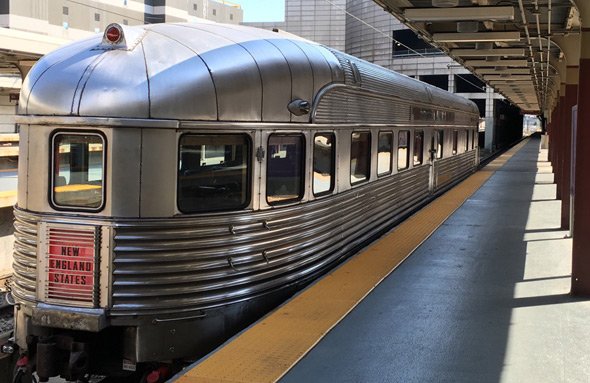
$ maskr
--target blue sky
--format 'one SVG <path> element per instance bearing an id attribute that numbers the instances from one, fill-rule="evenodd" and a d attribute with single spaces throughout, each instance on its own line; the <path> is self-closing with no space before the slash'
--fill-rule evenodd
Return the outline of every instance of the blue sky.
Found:
<path id="1" fill-rule="evenodd" d="M 231 2 L 240 4 L 244 12 L 244 22 L 284 21 L 284 0 L 230 0 Z"/>

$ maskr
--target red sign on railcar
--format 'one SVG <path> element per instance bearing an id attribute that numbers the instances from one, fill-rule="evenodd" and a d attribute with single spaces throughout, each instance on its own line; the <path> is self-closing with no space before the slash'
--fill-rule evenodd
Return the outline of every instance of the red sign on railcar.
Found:
<path id="1" fill-rule="evenodd" d="M 96 251 L 94 230 L 75 230 L 55 228 L 49 228 L 49 235 L 47 281 L 47 298 L 88 302 L 92 304 L 94 296 Z"/>

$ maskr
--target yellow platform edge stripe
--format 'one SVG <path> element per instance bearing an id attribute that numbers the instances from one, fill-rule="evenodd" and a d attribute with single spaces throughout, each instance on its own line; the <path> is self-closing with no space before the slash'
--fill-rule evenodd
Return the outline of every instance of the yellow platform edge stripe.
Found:
<path id="1" fill-rule="evenodd" d="M 518 151 L 529 141 L 524 140 L 479 171 L 475 173 L 410 217 L 384 236 L 265 317 L 260 320 L 203 360 L 199 362 L 176 381 L 182 383 L 252 383 L 276 382 L 283 376 L 302 358 L 334 327 L 352 310 L 384 279 L 392 272 L 419 246 L 457 209 Z"/>
<path id="2" fill-rule="evenodd" d="M 15 205 L 17 201 L 17 191 L 15 190 L 12 190 L 8 191 L 0 191 L 0 207 L 9 207 Z"/>

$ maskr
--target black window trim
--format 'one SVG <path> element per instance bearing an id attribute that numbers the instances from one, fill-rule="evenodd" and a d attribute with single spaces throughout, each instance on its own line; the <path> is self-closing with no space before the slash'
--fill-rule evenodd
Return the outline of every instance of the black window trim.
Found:
<path id="1" fill-rule="evenodd" d="M 371 178 L 371 171 L 372 163 L 371 165 L 372 145 L 372 130 L 353 130 L 350 134 L 350 146 L 352 149 L 352 138 L 353 134 L 358 133 L 362 134 L 365 133 L 369 135 L 368 144 L 369 151 L 367 154 L 367 165 L 368 171 L 365 179 L 358 181 L 353 183 L 351 177 L 353 176 L 350 173 L 349 180 L 351 187 L 363 184 L 369 182 Z M 350 172 L 350 167 L 352 158 L 351 157 L 352 153 L 349 151 L 349 162 L 348 160 L 349 174 Z"/>
<path id="2" fill-rule="evenodd" d="M 305 197 L 306 191 L 305 186 L 306 172 L 306 148 L 307 142 L 305 133 L 301 132 L 283 133 L 273 133 L 268 134 L 265 150 L 267 151 L 266 162 L 266 173 L 264 181 L 265 185 L 265 197 L 266 203 L 270 206 L 276 206 L 293 204 L 301 202 Z M 268 177 L 268 170 L 270 154 L 269 150 L 269 143 L 271 136 L 290 137 L 298 136 L 302 138 L 302 151 L 300 167 L 300 188 L 301 192 L 299 196 L 296 198 L 274 202 L 268 201 L 268 191 L 266 188 Z"/>
<path id="3" fill-rule="evenodd" d="M 419 166 L 424 164 L 425 133 L 423 129 L 414 129 L 413 134 L 414 135 L 412 151 L 412 166 L 414 167 Z M 420 155 L 420 162 L 415 162 L 414 157 L 416 153 L 415 142 L 416 144 L 416 138 L 417 134 L 421 134 L 422 138 L 421 143 L 422 141 L 421 150 L 422 148 Z"/>
<path id="4" fill-rule="evenodd" d="M 312 193 L 314 197 L 320 197 L 333 194 L 335 189 L 336 181 L 336 135 L 334 132 L 326 131 L 318 131 L 313 134 L 312 147 L 312 175 L 311 184 Z M 314 183 L 314 170 L 313 166 L 315 158 L 315 137 L 322 134 L 327 135 L 331 135 L 333 138 L 333 146 L 331 156 L 331 172 L 330 189 L 316 194 L 313 187 Z"/>
<path id="5" fill-rule="evenodd" d="M 398 133 L 398 139 L 396 142 L 396 156 L 397 162 L 396 166 L 398 172 L 409 170 L 411 168 L 410 164 L 410 160 L 411 142 L 412 138 L 411 129 L 401 129 Z M 399 153 L 400 155 L 399 148 L 400 150 L 399 141 L 399 136 L 400 138 L 402 132 L 408 132 L 407 142 L 406 147 L 407 148 L 406 155 L 406 166 L 402 168 L 399 165 Z"/>
<path id="6" fill-rule="evenodd" d="M 378 178 L 385 177 L 393 174 L 394 164 L 394 158 L 395 158 L 394 154 L 395 134 L 393 130 L 379 130 L 377 133 L 377 170 L 376 168 Z M 391 133 L 391 141 L 389 171 L 381 173 L 379 173 L 379 138 L 382 133 Z"/>
<path id="7" fill-rule="evenodd" d="M 183 215 L 196 215 L 220 213 L 227 212 L 245 210 L 252 202 L 252 176 L 253 172 L 252 169 L 254 161 L 253 162 L 254 142 L 250 133 L 244 132 L 226 132 L 222 133 L 202 132 L 193 131 L 182 133 L 178 138 L 176 146 L 177 150 L 176 173 L 176 180 L 175 184 L 176 192 L 176 209 Z M 179 201 L 180 201 L 179 195 L 180 191 L 179 187 L 178 166 L 180 162 L 180 146 L 182 138 L 186 136 L 208 136 L 242 136 L 246 137 L 248 148 L 245 158 L 247 159 L 246 167 L 247 171 L 246 178 L 247 182 L 246 187 L 247 197 L 244 204 L 239 207 L 234 207 L 227 209 L 222 209 L 203 211 L 183 211 L 180 207 Z"/>
<path id="8" fill-rule="evenodd" d="M 48 199 L 50 207 L 57 211 L 72 211 L 98 213 L 104 210 L 106 206 L 107 197 L 106 192 L 107 182 L 106 184 L 107 174 L 107 140 L 106 136 L 102 131 L 94 130 L 56 129 L 50 133 L 50 148 L 49 152 L 50 160 L 48 161 L 49 165 L 49 176 Z M 92 208 L 79 206 L 66 206 L 58 205 L 54 200 L 55 174 L 55 140 L 58 135 L 94 135 L 101 138 L 103 145 L 102 164 L 103 162 L 102 193 L 102 202 L 100 206 L 96 208 Z"/>

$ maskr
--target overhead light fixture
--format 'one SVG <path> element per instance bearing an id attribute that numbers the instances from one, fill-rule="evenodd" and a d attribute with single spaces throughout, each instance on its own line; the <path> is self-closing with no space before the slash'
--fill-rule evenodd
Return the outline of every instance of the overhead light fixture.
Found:
<path id="1" fill-rule="evenodd" d="M 520 32 L 477 32 L 475 33 L 434 33 L 432 36 L 433 40 L 439 42 L 467 42 L 465 43 L 474 42 L 517 42 L 521 40 Z"/>
<path id="2" fill-rule="evenodd" d="M 515 20 L 515 11 L 513 6 L 496 6 L 474 7 L 463 7 L 448 9 L 444 9 L 452 7 L 446 6 L 447 7 L 427 8 L 408 8 L 404 10 L 404 18 L 413 21 L 429 21 L 433 22 L 440 21 L 511 21 Z"/>
<path id="3" fill-rule="evenodd" d="M 500 60 L 496 62 L 491 62 L 484 60 L 466 60 L 464 65 L 471 67 L 496 67 L 500 66 L 505 67 L 527 67 L 527 59 L 518 59 L 516 60 Z"/>
<path id="4" fill-rule="evenodd" d="M 485 49 L 481 49 L 451 49 L 451 55 L 456 56 L 463 57 L 461 56 L 474 57 L 488 57 L 492 56 L 505 57 L 525 57 L 525 52 L 523 48 L 507 48 Z M 477 43 L 478 45 L 482 43 Z"/>

